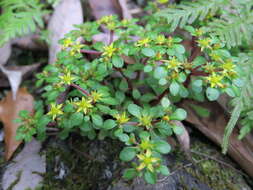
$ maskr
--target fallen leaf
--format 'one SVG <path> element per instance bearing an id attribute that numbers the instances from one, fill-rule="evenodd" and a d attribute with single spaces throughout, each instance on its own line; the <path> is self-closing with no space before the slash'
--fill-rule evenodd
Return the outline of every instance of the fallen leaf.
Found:
<path id="1" fill-rule="evenodd" d="M 5 44 L 1 47 L 0 48 L 0 66 L 3 66 L 8 60 L 10 56 L 11 52 L 11 43 L 9 42 Z"/>
<path id="2" fill-rule="evenodd" d="M 91 8 L 93 14 L 96 19 L 97 20 L 104 16 L 109 15 L 119 15 L 120 18 L 122 18 L 121 13 L 121 8 L 117 0 L 101 0 L 99 1 L 89 0 L 89 4 Z"/>
<path id="3" fill-rule="evenodd" d="M 178 121 L 173 121 L 174 124 L 183 128 L 183 133 L 180 135 L 176 135 L 177 138 L 180 145 L 182 149 L 186 154 L 187 155 L 189 156 L 190 154 L 190 137 L 188 132 L 182 122 Z"/>
<path id="4" fill-rule="evenodd" d="M 203 103 L 190 100 L 185 100 L 179 105 L 187 111 L 188 115 L 186 120 L 203 133 L 207 137 L 220 146 L 222 142 L 223 138 L 224 130 L 227 124 L 229 119 L 225 113 L 225 110 L 216 102 L 205 102 Z M 230 141 L 228 150 L 228 154 L 253 178 L 253 150 L 249 147 L 252 147 L 252 144 L 245 140 L 240 141 L 238 138 L 239 133 L 236 127 L 230 137 Z M 210 117 L 202 117 L 197 114 L 194 109 L 189 105 L 195 104 L 204 108 L 210 111 Z M 252 143 L 252 138 L 251 141 Z"/>
<path id="5" fill-rule="evenodd" d="M 132 17 L 131 13 L 128 8 L 127 3 L 127 1 L 125 0 L 118 0 L 118 2 L 120 5 L 122 12 L 123 18 L 126 19 L 131 19 Z"/>
<path id="6" fill-rule="evenodd" d="M 62 0 L 55 8 L 54 12 L 50 20 L 48 25 L 48 29 L 50 33 L 49 38 L 50 42 L 49 53 L 49 64 L 51 64 L 55 62 L 57 53 L 61 50 L 61 47 L 59 43 L 58 45 L 58 41 L 63 38 L 65 34 L 69 33 L 71 30 L 75 29 L 74 26 L 83 23 L 83 14 L 80 0 Z"/>
<path id="7" fill-rule="evenodd" d="M 37 69 L 41 66 L 41 63 L 36 63 L 34 64 L 22 66 L 8 66 L 4 67 L 6 70 L 11 71 L 20 71 L 22 75 L 22 79 L 24 79 L 28 77 Z M 0 73 L 0 78 L 1 84 L 0 82 L 0 87 L 9 87 L 10 85 L 10 83 L 8 81 L 7 75 L 6 77 L 3 73 Z"/>
<path id="8" fill-rule="evenodd" d="M 7 166 L 7 167 L 3 175 L 2 186 L 3 186 L 3 190 L 8 190 L 11 184 L 13 184 L 16 180 L 17 182 L 15 185 L 12 189 L 13 190 L 36 189 L 39 186 L 43 179 L 43 177 L 38 174 L 42 174 L 46 172 L 46 167 L 45 156 L 39 154 L 39 152 L 41 148 L 41 143 L 33 139 L 31 142 L 27 143 L 22 151 L 14 158 L 14 162 Z"/>
<path id="9" fill-rule="evenodd" d="M 16 98 L 16 94 L 22 79 L 22 73 L 21 71 L 9 70 L 2 66 L 0 66 L 0 70 L 2 70 L 2 72 L 6 75 L 8 79 L 13 93 L 12 92 L 12 97 L 14 101 Z"/>
<path id="10" fill-rule="evenodd" d="M 4 99 L 0 101 L 0 119 L 3 123 L 4 127 L 5 139 L 5 160 L 9 160 L 19 145 L 20 145 L 21 141 L 17 141 L 15 138 L 16 135 L 16 131 L 19 125 L 19 124 L 13 122 L 14 119 L 18 118 L 19 111 L 23 110 L 27 110 L 32 113 L 33 111 L 33 103 L 34 99 L 33 99 L 32 95 L 27 92 L 26 88 L 20 88 L 17 93 L 16 100 L 13 100 L 12 96 L 12 92 L 9 92 L 7 95 Z"/>
<path id="11" fill-rule="evenodd" d="M 16 46 L 23 49 L 34 50 L 47 50 L 48 47 L 47 46 L 45 43 L 43 43 L 38 34 L 32 34 L 30 35 L 29 35 L 12 40 L 12 45 Z"/>

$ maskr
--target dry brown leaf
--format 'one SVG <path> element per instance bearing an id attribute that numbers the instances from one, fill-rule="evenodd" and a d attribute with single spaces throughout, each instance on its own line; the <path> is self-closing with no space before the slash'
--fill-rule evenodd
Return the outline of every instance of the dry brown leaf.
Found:
<path id="1" fill-rule="evenodd" d="M 5 44 L 1 47 L 0 48 L 0 66 L 3 66 L 8 60 L 10 56 L 11 52 L 11 43 L 9 42 Z"/>
<path id="2" fill-rule="evenodd" d="M 8 79 L 13 93 L 12 93 L 14 101 L 16 98 L 16 94 L 22 79 L 22 73 L 21 71 L 9 70 L 4 67 L 0 66 L 0 70 L 6 75 Z"/>
<path id="3" fill-rule="evenodd" d="M 89 0 L 90 8 L 91 6 L 92 12 L 93 14 L 96 19 L 97 20 L 104 16 L 109 15 L 119 15 L 121 18 L 121 8 L 117 0 L 103 0 L 97 1 L 93 0 Z"/>
<path id="4" fill-rule="evenodd" d="M 23 80 L 24 79 L 30 76 L 33 72 L 34 71 L 40 67 L 41 65 L 41 63 L 35 63 L 35 64 L 23 66 L 6 66 L 5 69 L 12 71 L 20 71 L 22 75 Z M 0 87 L 9 87 L 10 85 L 10 83 L 8 81 L 7 75 L 6 77 L 3 73 L 0 73 L 0 78 L 1 84 L 0 82 Z"/>
<path id="5" fill-rule="evenodd" d="M 190 155 L 190 137 L 188 132 L 182 122 L 178 121 L 173 121 L 174 124 L 183 128 L 184 130 L 182 134 L 180 135 L 176 135 L 177 138 L 183 151 L 188 155 Z"/>
<path id="6" fill-rule="evenodd" d="M 194 125 L 198 129 L 206 136 L 218 145 L 220 146 L 223 138 L 224 130 L 228 122 L 228 117 L 227 117 L 224 109 L 216 102 L 206 102 L 202 103 L 198 102 L 195 102 L 191 100 L 185 100 L 179 105 L 187 111 L 188 115 L 186 120 Z M 253 178 L 253 150 L 249 147 L 252 147 L 252 144 L 248 144 L 246 140 L 241 141 L 237 138 L 239 133 L 237 129 L 235 129 L 230 137 L 230 141 L 228 150 L 228 154 Z M 195 104 L 204 108 L 210 111 L 210 117 L 200 117 L 194 110 L 190 105 Z M 252 138 L 251 141 L 252 143 Z"/>
<path id="7" fill-rule="evenodd" d="M 53 64 L 56 60 L 56 55 L 61 49 L 61 47 L 58 41 L 63 38 L 65 34 L 69 33 L 71 30 L 75 29 L 74 26 L 83 23 L 83 14 L 80 0 L 62 0 L 55 8 L 54 12 L 49 22 L 48 29 L 50 33 L 49 37 L 51 44 L 50 42 L 49 53 L 49 64 Z"/>
<path id="8" fill-rule="evenodd" d="M 118 2 L 121 8 L 123 17 L 125 19 L 131 19 L 132 17 L 131 13 L 128 8 L 127 3 L 127 1 L 125 0 L 118 0 Z"/>
<path id="9" fill-rule="evenodd" d="M 30 35 L 29 35 L 12 40 L 12 45 L 16 46 L 23 49 L 34 50 L 44 50 L 46 51 L 48 47 L 47 46 L 46 44 L 42 42 L 39 35 L 37 34 L 32 34 Z"/>
<path id="10" fill-rule="evenodd" d="M 32 95 L 27 92 L 26 88 L 20 88 L 17 93 L 16 100 L 13 100 L 12 96 L 12 92 L 9 92 L 6 97 L 2 100 L 0 102 L 0 119 L 3 123 L 4 127 L 5 139 L 5 160 L 9 160 L 19 145 L 20 145 L 21 141 L 17 141 L 15 138 L 17 129 L 19 124 L 13 122 L 14 119 L 18 118 L 19 111 L 23 110 L 27 110 L 32 113 L 33 111 L 33 103 L 34 99 L 33 99 Z"/>

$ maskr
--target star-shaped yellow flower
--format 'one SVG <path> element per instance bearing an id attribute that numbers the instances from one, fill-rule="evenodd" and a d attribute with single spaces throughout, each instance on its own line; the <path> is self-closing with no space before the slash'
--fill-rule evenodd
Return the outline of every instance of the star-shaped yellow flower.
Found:
<path id="1" fill-rule="evenodd" d="M 126 112 L 121 113 L 123 114 L 117 114 L 114 116 L 119 124 L 123 124 L 128 122 L 130 119 L 131 118 L 127 117 Z"/>
<path id="2" fill-rule="evenodd" d="M 115 48 L 113 43 L 112 42 L 109 46 L 105 46 L 104 48 L 104 52 L 102 54 L 103 56 L 111 58 L 113 55 L 117 50 L 117 48 Z"/>
<path id="3" fill-rule="evenodd" d="M 143 38 L 145 39 L 141 39 L 136 42 L 136 46 L 139 47 L 147 47 L 151 41 L 150 38 Z"/>
<path id="4" fill-rule="evenodd" d="M 154 164 L 157 164 L 160 160 L 159 158 L 153 157 L 152 158 L 152 154 L 151 150 L 147 150 L 146 153 L 142 154 L 138 154 L 137 156 L 140 162 L 140 164 L 137 168 L 138 171 L 140 171 L 145 168 L 146 168 L 150 171 L 153 172 L 154 170 Z"/>
<path id="5" fill-rule="evenodd" d="M 67 72 L 67 73 L 59 77 L 62 81 L 64 84 L 70 85 L 75 78 L 75 77 L 72 76 L 70 72 Z"/>
<path id="6" fill-rule="evenodd" d="M 208 77 L 207 78 L 208 82 L 209 82 L 211 87 L 214 88 L 219 87 L 223 88 L 224 86 L 222 83 L 223 76 L 221 75 L 217 75 L 214 73 L 212 73 L 212 75 Z"/>
<path id="7" fill-rule="evenodd" d="M 91 94 L 91 98 L 94 103 L 100 101 L 102 99 L 103 95 L 104 94 L 94 91 L 92 91 Z"/>
<path id="8" fill-rule="evenodd" d="M 52 116 L 52 119 L 55 120 L 55 119 L 58 115 L 62 115 L 63 114 L 62 110 L 61 112 L 62 104 L 58 104 L 58 105 L 54 103 L 52 103 L 51 106 L 50 111 L 46 114 Z"/>
<path id="9" fill-rule="evenodd" d="M 81 101 L 75 102 L 75 106 L 76 105 L 78 109 L 77 108 L 77 112 L 82 112 L 86 114 L 88 113 L 93 106 L 92 104 L 92 100 L 87 99 L 84 97 L 82 97 Z"/>

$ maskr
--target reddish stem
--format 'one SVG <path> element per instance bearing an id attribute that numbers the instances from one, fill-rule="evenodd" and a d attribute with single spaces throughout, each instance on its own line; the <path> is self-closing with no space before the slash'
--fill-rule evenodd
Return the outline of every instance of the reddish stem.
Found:
<path id="1" fill-rule="evenodd" d="M 103 53 L 95 50 L 85 50 L 83 49 L 79 51 L 82 53 L 94 55 L 100 55 Z"/>
<path id="2" fill-rule="evenodd" d="M 88 91 L 85 90 L 79 86 L 75 84 L 70 84 L 70 86 L 75 88 L 80 91 L 87 96 L 91 96 L 90 95 L 88 92 Z"/>
<path id="3" fill-rule="evenodd" d="M 152 100 L 150 104 L 153 106 L 155 106 L 160 103 L 161 99 L 166 95 L 167 95 L 168 91 L 167 89 L 165 90 L 163 90 L 165 91 L 156 98 L 158 99 Z"/>
<path id="4" fill-rule="evenodd" d="M 109 46 L 113 41 L 114 35 L 114 31 L 112 30 L 110 30 L 109 39 Z"/>

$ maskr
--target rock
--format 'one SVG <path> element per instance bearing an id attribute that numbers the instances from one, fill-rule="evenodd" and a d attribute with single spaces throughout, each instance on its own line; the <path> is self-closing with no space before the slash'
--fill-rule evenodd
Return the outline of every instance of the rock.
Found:
<path id="1" fill-rule="evenodd" d="M 31 188 L 32 190 L 39 186 L 43 179 L 41 175 L 39 174 L 42 174 L 46 172 L 46 170 L 45 157 L 38 154 L 41 147 L 41 143 L 35 140 L 30 141 L 32 142 L 26 144 L 23 150 L 16 156 L 11 164 L 7 166 L 7 167 L 3 175 L 2 182 L 3 190 L 6 190 L 12 187 L 12 190 L 24 190 L 27 188 Z"/>

